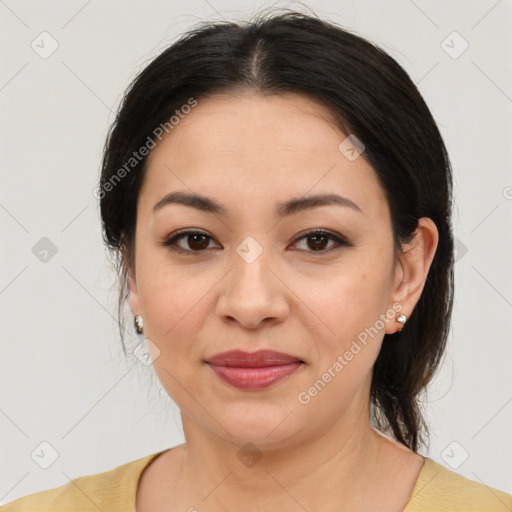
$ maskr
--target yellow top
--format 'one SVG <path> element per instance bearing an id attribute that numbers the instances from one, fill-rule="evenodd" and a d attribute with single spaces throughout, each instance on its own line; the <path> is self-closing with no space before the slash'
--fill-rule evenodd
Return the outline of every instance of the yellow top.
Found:
<path id="1" fill-rule="evenodd" d="M 136 494 L 139 478 L 144 468 L 164 450 L 125 464 L 108 471 L 78 478 L 62 486 L 53 489 L 37 492 L 10 502 L 0 508 L 1 512 L 95 512 L 99 510 L 107 512 L 136 512 Z M 468 479 L 446 468 L 429 458 L 424 458 L 425 462 L 420 472 L 411 497 L 403 512 L 512 512 L 512 495 L 506 493 Z"/>

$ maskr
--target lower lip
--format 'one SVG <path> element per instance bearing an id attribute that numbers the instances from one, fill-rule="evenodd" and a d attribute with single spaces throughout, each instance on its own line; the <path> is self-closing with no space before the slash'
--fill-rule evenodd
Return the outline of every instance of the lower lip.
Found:
<path id="1" fill-rule="evenodd" d="M 209 364 L 209 365 L 219 378 L 239 389 L 252 390 L 257 390 L 266 388 L 295 372 L 302 364 L 301 362 L 293 362 L 286 364 L 255 368 L 218 366 Z"/>

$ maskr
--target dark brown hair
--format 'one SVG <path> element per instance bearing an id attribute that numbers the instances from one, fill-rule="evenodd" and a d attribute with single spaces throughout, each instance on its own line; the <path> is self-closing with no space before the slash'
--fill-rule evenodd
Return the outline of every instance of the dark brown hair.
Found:
<path id="1" fill-rule="evenodd" d="M 370 42 L 331 22 L 297 12 L 287 11 L 283 13 L 261 13 L 248 22 L 211 22 L 195 27 L 163 51 L 138 74 L 127 90 L 105 144 L 99 188 L 100 207 L 104 239 L 113 256 L 120 279 L 118 312 L 121 337 L 124 349 L 122 309 L 127 297 L 127 269 L 119 255 L 126 254 L 128 268 L 133 264 L 137 198 L 144 177 L 146 157 L 126 167 L 135 150 L 144 146 L 156 130 L 193 98 L 197 101 L 217 92 L 232 93 L 244 89 L 267 95 L 277 95 L 289 92 L 299 93 L 325 106 L 345 134 L 354 134 L 365 146 L 363 156 L 374 169 L 387 198 L 391 213 L 395 250 L 400 252 L 402 243 L 411 241 L 419 217 L 430 217 L 439 231 L 439 242 L 421 297 L 402 331 L 386 336 L 374 366 L 370 397 L 374 419 L 381 430 L 390 430 L 398 441 L 415 451 L 423 441 L 420 430 L 427 429 L 417 397 L 431 379 L 442 358 L 450 326 L 453 297 L 453 239 L 451 222 L 452 174 L 446 149 L 433 117 L 415 85 L 401 66 L 385 52 Z"/>

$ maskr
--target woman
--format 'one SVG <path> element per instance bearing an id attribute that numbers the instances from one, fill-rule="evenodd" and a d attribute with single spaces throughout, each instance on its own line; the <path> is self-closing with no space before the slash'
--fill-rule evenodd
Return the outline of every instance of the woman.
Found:
<path id="1" fill-rule="evenodd" d="M 216 23 L 194 29 L 158 56 L 138 76 L 128 90 L 107 140 L 98 194 L 106 244 L 117 258 L 121 279 L 120 308 L 128 297 L 137 332 L 142 335 L 161 385 L 180 408 L 186 443 L 99 474 L 82 477 L 64 486 L 25 497 L 6 505 L 3 510 L 116 510 L 150 512 L 182 510 L 449 511 L 502 511 L 512 508 L 512 496 L 467 479 L 418 454 L 426 428 L 417 400 L 439 365 L 449 331 L 453 297 L 453 239 L 451 223 L 452 174 L 446 150 L 431 113 L 405 71 L 381 49 L 331 23 L 299 13 L 262 16 L 248 24 Z"/>

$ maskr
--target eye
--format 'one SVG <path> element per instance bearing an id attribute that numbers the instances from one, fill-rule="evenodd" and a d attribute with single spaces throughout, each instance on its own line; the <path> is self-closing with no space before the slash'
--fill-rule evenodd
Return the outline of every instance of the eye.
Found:
<path id="1" fill-rule="evenodd" d="M 209 245 L 209 241 L 214 239 L 205 233 L 198 231 L 187 230 L 172 235 L 164 240 L 160 244 L 174 251 L 182 253 L 201 253 L 206 251 Z M 306 240 L 307 246 L 314 249 L 305 252 L 322 253 L 330 252 L 341 246 L 351 247 L 353 245 L 340 235 L 335 234 L 324 230 L 314 230 L 306 233 L 295 241 L 295 244 L 302 240 Z M 325 247 L 328 241 L 332 241 L 336 247 L 327 249 Z M 178 245 L 183 239 L 187 239 L 188 248 Z"/>
<path id="2" fill-rule="evenodd" d="M 192 231 L 184 231 L 168 238 L 160 243 L 164 246 L 168 247 L 172 250 L 183 253 L 198 252 L 202 252 L 206 250 L 208 246 L 208 239 L 213 239 L 208 235 L 198 231 Z M 191 250 L 178 245 L 176 243 L 185 238 L 188 238 L 188 246 L 194 250 Z"/>
<path id="3" fill-rule="evenodd" d="M 324 230 L 315 230 L 309 232 L 297 239 L 296 242 L 305 239 L 307 246 L 314 249 L 306 252 L 317 252 L 324 253 L 332 251 L 341 246 L 352 246 L 349 242 L 341 236 Z M 335 246 L 325 250 L 326 242 L 330 241 L 335 242 Z"/>

